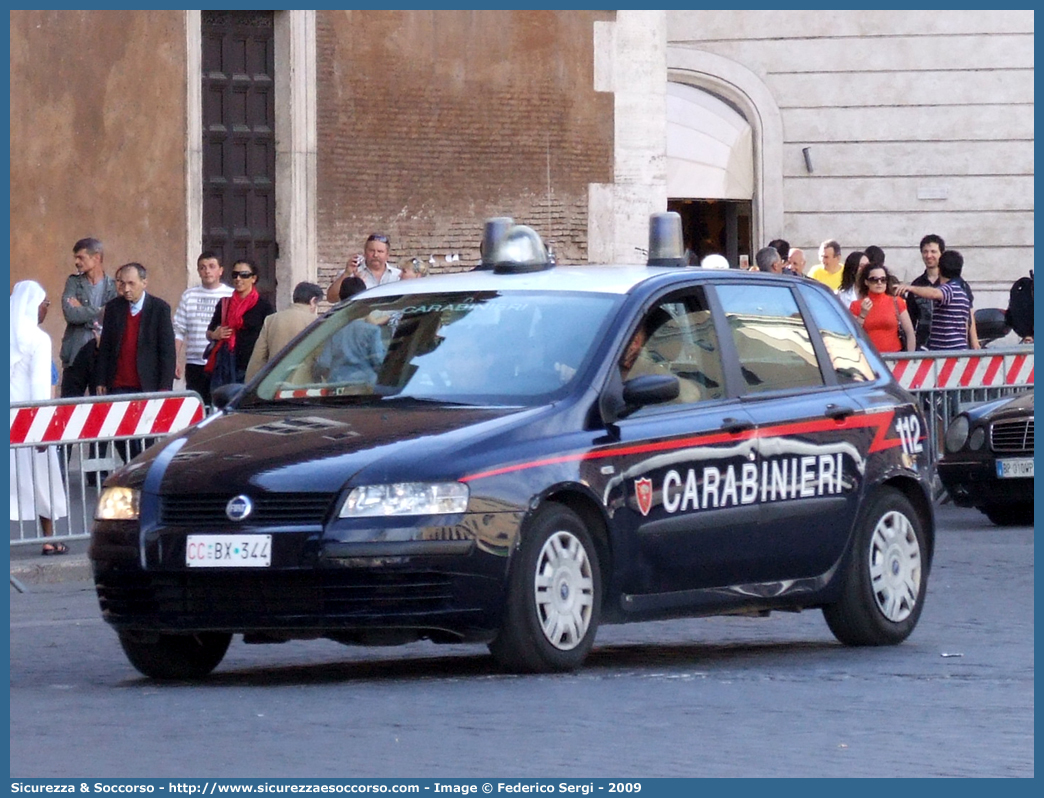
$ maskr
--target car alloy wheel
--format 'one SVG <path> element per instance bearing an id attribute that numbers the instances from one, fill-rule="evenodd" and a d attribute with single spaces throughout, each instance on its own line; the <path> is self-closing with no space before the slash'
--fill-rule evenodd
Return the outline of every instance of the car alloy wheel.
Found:
<path id="1" fill-rule="evenodd" d="M 931 544 L 924 531 L 924 520 L 907 496 L 893 487 L 887 486 L 879 489 L 868 497 L 857 521 L 847 562 L 837 575 L 842 582 L 837 600 L 823 607 L 824 617 L 836 638 L 847 645 L 895 645 L 906 639 L 914 629 L 922 611 L 931 558 Z"/>
<path id="2" fill-rule="evenodd" d="M 895 624 L 909 617 L 917 603 L 920 594 L 921 580 L 921 551 L 914 528 L 906 516 L 892 510 L 879 519 L 872 534 L 869 552 L 869 563 L 871 586 L 877 605 L 884 617 Z"/>
<path id="3" fill-rule="evenodd" d="M 512 556 L 504 614 L 499 632 L 488 647 L 501 667 L 514 672 L 551 672 L 572 670 L 580 666 L 590 650 L 598 627 L 602 594 L 602 577 L 594 537 L 576 512 L 558 503 L 548 502 L 536 511 L 526 524 L 518 550 Z"/>
<path id="4" fill-rule="evenodd" d="M 534 582 L 534 595 L 538 619 L 545 637 L 557 649 L 567 651 L 576 647 L 585 636 L 591 623 L 594 597 L 594 586 L 591 563 L 582 542 L 568 531 L 557 531 L 545 542 L 538 556 Z"/>

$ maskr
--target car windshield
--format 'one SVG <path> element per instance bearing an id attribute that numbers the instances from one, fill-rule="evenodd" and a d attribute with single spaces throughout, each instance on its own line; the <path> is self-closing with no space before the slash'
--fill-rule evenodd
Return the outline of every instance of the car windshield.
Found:
<path id="1" fill-rule="evenodd" d="M 361 403 L 407 399 L 467 404 L 539 405 L 565 395 L 590 361 L 595 344 L 602 339 L 620 297 L 601 294 L 484 291 L 401 295 L 395 297 L 359 298 L 335 310 L 293 347 L 283 353 L 243 400 L 241 406 L 276 402 Z"/>

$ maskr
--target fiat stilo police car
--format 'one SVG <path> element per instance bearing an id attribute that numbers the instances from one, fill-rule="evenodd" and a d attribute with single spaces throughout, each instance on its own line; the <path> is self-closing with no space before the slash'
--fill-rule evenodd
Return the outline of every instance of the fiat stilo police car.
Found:
<path id="1" fill-rule="evenodd" d="M 508 228 L 490 255 L 490 269 L 380 285 L 336 306 L 313 324 L 216 414 L 155 446 L 108 479 L 98 507 L 89 551 L 101 609 L 134 667 L 157 679 L 203 677 L 219 664 L 235 634 L 250 644 L 325 637 L 348 644 L 385 644 L 418 640 L 486 643 L 501 667 L 522 672 L 569 670 L 581 665 L 601 624 L 678 617 L 821 609 L 834 636 L 847 645 L 899 644 L 913 631 L 923 608 L 934 543 L 930 456 L 924 418 L 839 302 L 820 284 L 787 276 L 681 266 L 675 217 L 654 217 L 650 265 L 597 267 L 553 267 L 537 234 L 522 225 Z"/>

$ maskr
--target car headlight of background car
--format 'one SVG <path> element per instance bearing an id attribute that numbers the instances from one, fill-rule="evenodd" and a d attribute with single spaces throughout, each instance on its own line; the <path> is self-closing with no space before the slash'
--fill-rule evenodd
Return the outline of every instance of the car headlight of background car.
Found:
<path id="1" fill-rule="evenodd" d="M 465 484 L 454 482 L 442 483 L 399 483 L 356 487 L 352 490 L 343 505 L 340 514 L 341 518 L 384 516 L 454 514 L 466 512 L 469 490 Z"/>
<path id="2" fill-rule="evenodd" d="M 984 426 L 980 424 L 973 429 L 969 436 L 968 447 L 975 452 L 982 448 L 985 440 L 986 431 Z"/>
<path id="3" fill-rule="evenodd" d="M 949 425 L 945 434 L 945 447 L 947 451 L 954 452 L 960 451 L 968 440 L 969 426 L 968 416 L 960 415 Z"/>
<path id="4" fill-rule="evenodd" d="M 105 488 L 100 495 L 95 511 L 95 520 L 137 520 L 139 517 L 140 491 L 126 487 L 117 486 Z"/>
<path id="5" fill-rule="evenodd" d="M 984 424 L 976 424 L 973 429 L 967 415 L 959 415 L 947 428 L 944 440 L 947 452 L 957 452 L 966 447 L 973 451 L 981 450 L 985 441 L 986 431 Z"/>

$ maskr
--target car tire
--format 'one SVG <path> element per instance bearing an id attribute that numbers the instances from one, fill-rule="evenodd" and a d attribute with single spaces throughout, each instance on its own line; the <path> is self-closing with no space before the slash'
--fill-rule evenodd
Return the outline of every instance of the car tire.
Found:
<path id="1" fill-rule="evenodd" d="M 993 524 L 1000 526 L 1033 525 L 1033 503 L 1014 503 L 1009 505 L 1001 505 L 991 504 L 980 508 Z"/>
<path id="2" fill-rule="evenodd" d="M 214 670 L 224 657 L 233 636 L 229 633 L 207 632 L 192 634 L 153 634 L 130 632 L 119 632 L 119 641 L 130 663 L 145 676 L 158 680 L 193 680 L 203 678 Z"/>
<path id="3" fill-rule="evenodd" d="M 920 516 L 907 497 L 893 488 L 883 488 L 873 494 L 859 518 L 845 569 L 841 596 L 838 601 L 823 608 L 824 616 L 831 631 L 839 641 L 847 645 L 895 645 L 906 639 L 916 626 L 923 607 L 929 567 L 928 550 Z"/>
<path id="4" fill-rule="evenodd" d="M 579 667 L 591 649 L 599 621 L 602 592 L 601 576 L 597 553 L 590 534 L 577 514 L 562 505 L 551 503 L 538 510 L 524 530 L 519 549 L 512 558 L 503 623 L 498 634 L 488 647 L 496 660 L 506 670 L 525 673 L 570 671 Z"/>

